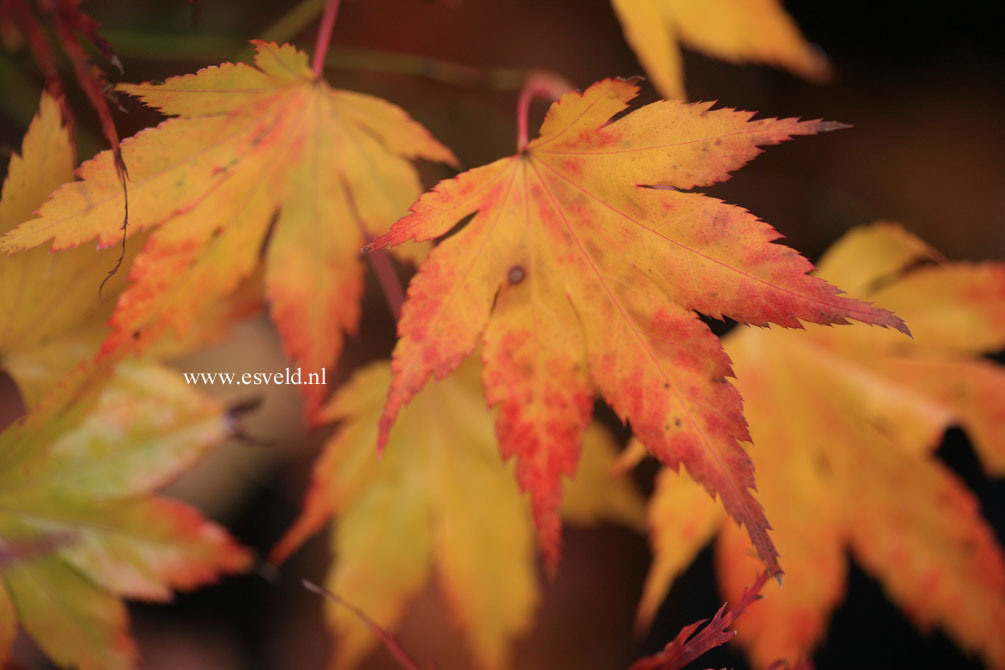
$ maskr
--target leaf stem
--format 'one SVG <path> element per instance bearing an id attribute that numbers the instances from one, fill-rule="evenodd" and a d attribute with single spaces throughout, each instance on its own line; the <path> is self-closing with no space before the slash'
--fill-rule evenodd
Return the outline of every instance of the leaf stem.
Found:
<path id="1" fill-rule="evenodd" d="M 528 143 L 528 118 L 530 104 L 533 98 L 538 97 L 544 98 L 552 101 L 557 100 L 565 93 L 574 90 L 570 83 L 563 78 L 554 73 L 540 70 L 535 70 L 528 73 L 517 100 L 517 152 L 522 154 Z"/>
<path id="2" fill-rule="evenodd" d="M 404 292 L 398 277 L 394 269 L 387 251 L 382 249 L 368 252 L 366 256 L 378 280 L 393 318 L 396 323 L 400 320 L 401 311 L 404 300 Z"/>
<path id="3" fill-rule="evenodd" d="M 340 2 L 340 0 L 327 0 L 321 19 L 312 62 L 312 69 L 315 77 L 320 79 L 323 75 L 323 69 L 327 52 L 330 44 L 334 25 Z"/>
<path id="4" fill-rule="evenodd" d="M 365 245 L 362 250 L 377 278 L 392 316 L 396 324 L 400 319 L 401 311 L 404 300 L 404 293 L 399 279 L 390 260 L 388 253 L 384 250 L 370 250 L 370 244 L 373 239 L 360 216 L 352 193 L 347 184 L 343 183 L 343 190 L 353 216 L 359 228 L 360 233 Z"/>

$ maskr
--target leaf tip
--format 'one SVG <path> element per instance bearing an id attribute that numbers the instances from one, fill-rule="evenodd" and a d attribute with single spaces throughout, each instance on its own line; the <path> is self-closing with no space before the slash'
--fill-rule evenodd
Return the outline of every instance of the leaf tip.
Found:
<path id="1" fill-rule="evenodd" d="M 876 321 L 873 325 L 880 325 L 884 327 L 888 327 L 900 332 L 912 339 L 913 335 L 910 329 L 904 320 L 896 314 L 887 310 L 877 310 L 885 315 L 884 319 Z"/>
<path id="2" fill-rule="evenodd" d="M 371 240 L 371 241 L 361 248 L 361 254 L 368 254 L 378 250 L 386 249 L 397 244 L 400 244 L 402 240 L 400 239 L 395 242 L 391 240 L 392 233 L 394 232 L 394 225 L 392 228 L 383 234 Z"/>
<path id="3" fill-rule="evenodd" d="M 834 121 L 818 121 L 817 128 L 818 132 L 828 132 L 838 130 L 849 129 L 854 127 L 850 124 Z"/>

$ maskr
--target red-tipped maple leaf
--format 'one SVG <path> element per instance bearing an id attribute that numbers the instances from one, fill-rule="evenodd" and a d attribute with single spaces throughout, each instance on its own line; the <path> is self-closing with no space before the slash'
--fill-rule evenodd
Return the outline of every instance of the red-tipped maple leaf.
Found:
<path id="1" fill-rule="evenodd" d="M 749 439 L 738 392 L 727 380 L 733 372 L 716 336 L 698 319 L 696 312 L 761 325 L 800 326 L 800 320 L 826 324 L 855 320 L 907 330 L 902 321 L 890 312 L 839 296 L 837 288 L 808 275 L 813 266 L 793 250 L 771 243 L 780 235 L 745 210 L 685 189 L 719 182 L 759 153 L 758 146 L 840 127 L 832 122 L 767 119 L 751 121 L 752 113 L 670 101 L 656 102 L 611 122 L 638 92 L 627 80 L 604 80 L 581 93 L 568 93 L 552 106 L 537 138 L 518 154 L 445 180 L 414 203 L 411 213 L 374 242 L 375 249 L 442 236 L 469 214 L 474 218 L 430 253 L 409 287 L 392 364 L 394 376 L 379 431 L 382 445 L 399 411 L 432 376 L 444 377 L 483 342 L 484 383 L 488 404 L 499 407 L 496 426 L 504 456 L 517 456 L 517 478 L 530 493 L 543 551 L 553 567 L 559 554 L 561 475 L 572 475 L 597 390 L 652 452 L 674 469 L 682 462 L 748 531 L 770 573 L 781 571 L 762 508 L 752 495 L 754 468 L 739 442 Z"/>

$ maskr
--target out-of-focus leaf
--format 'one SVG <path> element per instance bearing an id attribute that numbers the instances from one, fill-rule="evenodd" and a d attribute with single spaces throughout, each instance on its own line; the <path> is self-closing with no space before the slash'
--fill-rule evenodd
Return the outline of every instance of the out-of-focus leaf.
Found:
<path id="1" fill-rule="evenodd" d="M 408 601 L 426 582 L 433 567 L 446 600 L 467 637 L 476 659 L 485 667 L 505 667 L 511 640 L 528 627 L 539 596 L 530 512 L 498 450 L 491 415 L 481 395 L 478 366 L 472 361 L 445 379 L 424 389 L 401 415 L 380 460 L 376 451 L 377 423 L 392 373 L 385 361 L 362 369 L 337 393 L 324 411 L 325 419 L 342 422 L 318 460 L 300 518 L 274 550 L 272 560 L 280 562 L 334 513 L 337 518 L 332 543 L 334 562 L 325 587 L 358 608 L 383 629 L 393 630 Z M 641 524 L 642 503 L 625 482 L 611 479 L 610 469 L 617 453 L 606 430 L 596 426 L 589 431 L 583 467 L 570 485 L 571 515 L 577 521 L 612 519 Z M 336 636 L 336 667 L 353 667 L 376 642 L 371 629 L 350 612 L 332 603 L 325 611 Z"/>
<path id="2" fill-rule="evenodd" d="M 829 66 L 823 53 L 806 42 L 795 23 L 777 0 L 612 0 L 615 11 L 622 24 L 626 38 L 661 94 L 668 98 L 685 99 L 683 64 L 679 44 L 696 49 L 709 56 L 737 63 L 758 63 L 781 67 L 812 81 L 824 81 L 829 75 Z"/>
<path id="3" fill-rule="evenodd" d="M 754 442 L 751 453 L 757 467 L 760 497 L 775 529 L 773 536 L 786 567 L 785 589 L 769 587 L 765 603 L 748 617 L 739 637 L 757 664 L 766 665 L 776 658 L 806 658 L 824 635 L 831 612 L 844 594 L 847 550 L 882 583 L 889 597 L 922 629 L 939 626 L 964 648 L 982 655 L 994 668 L 1005 664 L 1005 558 L 971 491 L 932 454 L 947 426 L 960 425 L 966 430 L 986 470 L 1000 476 L 1005 470 L 1005 372 L 980 354 L 1005 347 L 1005 264 L 931 263 L 939 255 L 897 225 L 879 224 L 850 232 L 821 260 L 820 275 L 855 288 L 858 296 L 894 310 L 909 322 L 916 339 L 891 338 L 883 330 L 808 328 L 806 333 L 742 330 L 728 336 L 726 349 L 735 364 Z M 718 526 L 719 577 L 728 596 L 736 594 L 757 568 L 748 540 L 725 520 L 722 510 L 706 504 L 679 511 L 682 500 L 700 500 L 698 488 L 685 478 L 663 478 L 650 507 L 650 533 L 656 557 L 639 612 L 641 623 L 648 621 L 676 575 Z"/>
<path id="4" fill-rule="evenodd" d="M 9 639 L 13 624 L 18 623 L 58 666 L 95 670 L 133 668 L 136 660 L 122 598 L 169 600 L 174 589 L 189 589 L 215 580 L 219 574 L 244 570 L 250 558 L 222 528 L 202 518 L 195 509 L 152 493 L 233 431 L 220 405 L 189 387 L 177 373 L 152 364 L 125 361 L 113 373 L 111 360 L 80 368 L 21 421 L 0 434 L 0 543 L 10 546 L 35 543 L 42 549 L 25 553 L 0 569 L 0 644 Z"/>

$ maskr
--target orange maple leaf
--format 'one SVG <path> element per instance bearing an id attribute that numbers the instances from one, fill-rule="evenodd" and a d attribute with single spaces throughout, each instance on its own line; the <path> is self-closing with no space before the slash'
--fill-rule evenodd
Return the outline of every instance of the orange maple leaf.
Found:
<path id="1" fill-rule="evenodd" d="M 188 589 L 214 581 L 219 574 L 244 570 L 251 558 L 222 528 L 204 519 L 194 508 L 152 493 L 233 432 L 230 419 L 218 403 L 191 388 L 176 372 L 152 364 L 126 362 L 113 369 L 113 356 L 100 363 L 79 368 L 21 421 L 0 434 L 0 554 L 4 555 L 0 584 L 0 664 L 7 659 L 19 624 L 57 665 L 92 670 L 126 670 L 136 666 L 136 648 L 128 631 L 128 615 L 122 597 L 162 602 L 171 598 L 173 589 Z"/>
<path id="2" fill-rule="evenodd" d="M 129 167 L 129 234 L 154 228 L 134 263 L 127 288 L 110 321 L 113 331 L 103 349 L 143 348 L 167 330 L 184 333 L 194 326 L 203 307 L 232 291 L 257 267 L 265 242 L 265 290 L 286 350 L 297 363 L 314 372 L 335 363 L 345 332 L 357 328 L 363 269 L 357 253 L 368 237 L 384 232 L 421 190 L 417 174 L 408 159 L 418 156 L 452 163 L 453 155 L 399 108 L 372 96 L 333 89 L 313 75 L 305 54 L 288 45 L 257 42 L 256 66 L 227 63 L 157 84 L 124 85 L 119 88 L 168 114 L 177 116 L 122 142 L 122 154 Z M 78 169 L 81 180 L 60 187 L 34 218 L 0 238 L 0 250 L 10 253 L 51 242 L 55 251 L 96 239 L 102 248 L 120 243 L 123 196 L 111 153 L 104 152 Z M 325 387 L 303 385 L 309 415 L 322 401 Z"/>
<path id="3" fill-rule="evenodd" d="M 783 67 L 812 81 L 824 81 L 829 75 L 829 67 L 824 54 L 806 42 L 796 25 L 777 0 L 627 0 L 612 0 L 612 4 L 621 23 L 627 40 L 659 91 L 668 98 L 685 98 L 683 65 L 678 41 L 710 56 L 736 63 L 754 62 Z"/>
<path id="4" fill-rule="evenodd" d="M 941 257 L 898 225 L 881 224 L 848 233 L 821 261 L 820 275 L 839 282 L 854 294 L 894 309 L 912 323 L 914 342 L 878 330 L 810 328 L 801 334 L 744 329 L 726 337 L 726 350 L 735 363 L 754 442 L 752 451 L 764 506 L 774 526 L 776 543 L 786 559 L 785 589 L 770 592 L 764 604 L 749 615 L 739 637 L 755 663 L 808 656 L 826 632 L 829 615 L 845 593 L 846 549 L 884 585 L 887 594 L 921 629 L 939 625 L 963 647 L 980 653 L 996 668 L 1005 663 L 1005 557 L 972 492 L 932 454 L 947 426 L 964 426 L 988 472 L 1005 475 L 1005 372 L 979 354 L 1005 347 L 1005 264 L 919 263 Z M 722 511 L 687 478 L 663 472 L 649 510 L 650 534 L 655 556 L 639 610 L 639 623 L 648 623 L 674 578 L 709 539 L 718 535 L 717 560 L 720 579 L 727 596 L 735 595 L 756 570 L 748 541 L 726 522 Z"/>
<path id="5" fill-rule="evenodd" d="M 667 101 L 650 104 L 612 122 L 639 90 L 631 82 L 605 79 L 581 93 L 567 93 L 549 111 L 538 137 L 519 153 L 444 181 L 413 204 L 411 213 L 373 243 L 374 249 L 443 236 L 468 214 L 474 218 L 431 252 L 410 284 L 392 362 L 394 377 L 379 430 L 383 445 L 398 412 L 432 376 L 444 377 L 483 341 L 483 380 L 488 404 L 499 406 L 496 427 L 504 457 L 516 456 L 520 487 L 530 492 L 543 551 L 553 568 L 559 554 L 561 475 L 572 475 L 597 390 L 654 454 L 673 469 L 683 461 L 713 495 L 720 495 L 731 515 L 747 529 L 772 574 L 780 571 L 763 512 L 752 494 L 754 468 L 739 441 L 749 439 L 738 392 L 726 380 L 733 372 L 716 336 L 697 318 L 696 311 L 719 319 L 724 315 L 746 323 L 799 327 L 800 319 L 827 324 L 857 320 L 907 330 L 894 314 L 838 295 L 838 289 L 805 274 L 813 267 L 793 250 L 771 243 L 779 234 L 744 210 L 686 189 L 721 181 L 760 152 L 757 146 L 840 127 L 832 122 L 766 119 L 751 122 L 752 113 Z"/>

